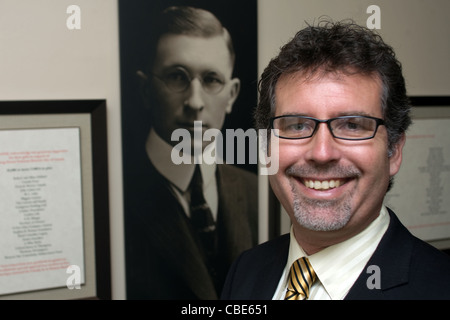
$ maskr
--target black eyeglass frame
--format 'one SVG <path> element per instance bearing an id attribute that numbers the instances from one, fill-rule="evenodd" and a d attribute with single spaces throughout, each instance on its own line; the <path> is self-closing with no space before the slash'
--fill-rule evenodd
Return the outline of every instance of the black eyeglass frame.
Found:
<path id="1" fill-rule="evenodd" d="M 271 129 L 274 130 L 274 135 L 279 138 L 293 140 L 305 139 L 310 138 L 315 134 L 318 128 L 320 123 L 326 123 L 329 130 L 332 136 L 337 139 L 353 141 L 359 141 L 373 139 L 377 133 L 379 125 L 385 125 L 385 121 L 379 118 L 368 116 L 362 116 L 358 115 L 352 116 L 353 115 L 331 118 L 326 120 L 322 120 L 311 117 L 306 116 L 294 115 L 283 115 L 279 116 L 270 118 Z M 372 119 L 376 121 L 376 126 L 373 135 L 369 137 L 361 138 L 347 138 L 339 137 L 335 135 L 331 126 L 331 122 L 340 119 L 350 119 L 353 118 L 365 118 Z M 315 126 L 313 131 L 312 131 L 311 135 L 304 137 L 287 137 L 281 136 L 276 134 L 276 130 L 279 130 L 274 128 L 274 120 L 281 118 L 291 118 L 289 117 L 311 120 L 315 122 Z"/>

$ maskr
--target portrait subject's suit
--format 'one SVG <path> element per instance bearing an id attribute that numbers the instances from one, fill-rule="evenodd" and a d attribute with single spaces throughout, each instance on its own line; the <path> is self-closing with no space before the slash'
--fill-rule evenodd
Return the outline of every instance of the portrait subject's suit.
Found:
<path id="1" fill-rule="evenodd" d="M 373 255 L 345 298 L 350 300 L 355 299 L 450 299 L 450 257 L 413 236 L 401 223 L 393 212 L 389 209 L 390 219 L 389 226 Z M 222 295 L 222 299 L 272 299 L 287 261 L 288 255 L 290 238 L 288 234 L 247 251 L 233 264 L 226 281 Z M 368 277 L 372 276 L 372 272 L 366 273 L 367 268 L 371 265 L 379 266 L 381 281 L 381 289 L 370 289 L 367 284 Z"/>
<path id="2" fill-rule="evenodd" d="M 197 236 L 188 217 L 179 203 L 167 180 L 154 168 L 146 155 L 136 159 L 136 168 L 131 189 L 127 191 L 128 200 L 125 213 L 126 247 L 127 299 L 216 299 L 220 295 L 221 287 L 216 290 L 203 260 Z M 239 254 L 255 245 L 257 241 L 257 176 L 244 170 L 228 165 L 218 165 L 216 175 L 219 199 L 217 223 L 217 229 L 219 237 L 219 251 L 222 258 L 221 269 L 216 271 L 223 282 L 230 266 Z"/>

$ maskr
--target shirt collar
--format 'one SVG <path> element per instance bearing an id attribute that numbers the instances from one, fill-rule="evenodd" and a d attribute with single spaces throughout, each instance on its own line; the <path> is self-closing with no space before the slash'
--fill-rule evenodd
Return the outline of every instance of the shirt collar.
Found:
<path id="1" fill-rule="evenodd" d="M 359 276 L 378 245 L 388 227 L 390 219 L 386 208 L 383 206 L 378 217 L 365 229 L 361 232 L 353 237 L 337 244 L 328 247 L 312 255 L 308 256 L 296 241 L 293 229 L 291 226 L 290 239 L 290 244 L 287 267 L 289 268 L 296 259 L 307 256 L 321 283 L 330 297 L 334 300 L 338 300 L 343 299 Z"/>
<path id="2" fill-rule="evenodd" d="M 184 192 L 188 189 L 189 185 L 194 173 L 195 168 L 195 164 L 193 160 L 187 164 L 183 163 L 178 165 L 173 163 L 171 156 L 173 147 L 160 137 L 152 127 L 146 143 L 146 149 L 148 157 L 158 172 L 164 176 L 168 180 L 181 191 Z M 213 180 L 215 174 L 216 164 L 209 165 L 201 163 L 200 168 L 202 174 L 204 186 L 208 186 Z M 209 144 L 207 148 L 210 148 Z"/>

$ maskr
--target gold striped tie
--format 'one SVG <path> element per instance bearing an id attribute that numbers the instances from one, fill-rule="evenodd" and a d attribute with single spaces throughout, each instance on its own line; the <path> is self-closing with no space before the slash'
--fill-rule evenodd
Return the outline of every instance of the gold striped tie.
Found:
<path id="1" fill-rule="evenodd" d="M 316 274 L 306 256 L 295 261 L 291 267 L 290 271 L 290 275 L 288 284 L 288 288 L 285 296 L 285 300 L 303 300 L 307 299 L 309 295 L 309 291 L 312 285 L 316 279 Z"/>

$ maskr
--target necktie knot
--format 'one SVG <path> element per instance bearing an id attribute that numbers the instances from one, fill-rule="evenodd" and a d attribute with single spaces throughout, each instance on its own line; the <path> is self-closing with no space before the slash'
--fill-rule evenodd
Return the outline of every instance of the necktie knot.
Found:
<path id="1" fill-rule="evenodd" d="M 312 285 L 317 278 L 316 274 L 311 265 L 307 257 L 302 257 L 294 262 L 290 270 L 290 274 L 288 284 L 288 288 L 286 293 L 285 300 L 303 300 L 309 298 L 309 291 Z"/>

